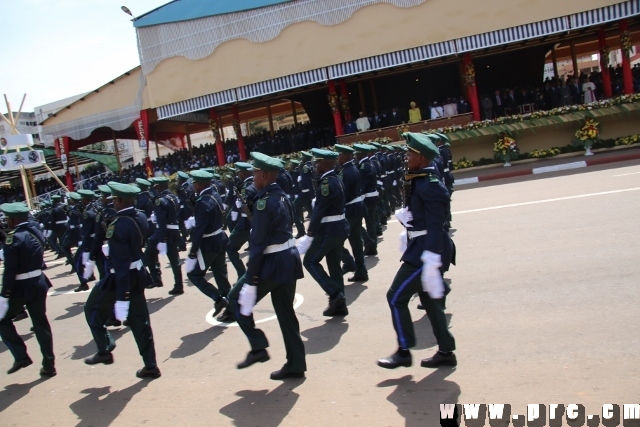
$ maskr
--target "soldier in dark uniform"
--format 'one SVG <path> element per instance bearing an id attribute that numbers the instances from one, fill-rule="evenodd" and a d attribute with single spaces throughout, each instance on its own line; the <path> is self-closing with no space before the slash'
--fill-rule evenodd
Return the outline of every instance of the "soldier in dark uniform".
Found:
<path id="1" fill-rule="evenodd" d="M 339 175 L 344 185 L 346 202 L 345 209 L 346 218 L 349 224 L 350 230 L 348 239 L 353 251 L 353 257 L 345 247 L 342 252 L 343 274 L 351 271 L 356 273 L 348 279 L 351 282 L 368 280 L 368 275 L 364 259 L 362 235 L 362 221 L 367 212 L 361 190 L 360 175 L 354 163 L 353 155 L 354 149 L 347 146 L 337 144 L 333 147 L 339 154 L 337 161 L 341 168 Z"/>
<path id="2" fill-rule="evenodd" d="M 450 150 L 450 145 L 449 138 L 445 135 L 441 133 L 437 133 L 433 134 L 438 138 L 438 146 L 441 158 L 443 162 L 444 166 L 443 173 L 443 177 L 445 185 L 451 195 L 453 194 L 454 188 L 454 184 L 455 180 L 453 174 L 453 167 L 452 154 Z"/>
<path id="3" fill-rule="evenodd" d="M 253 316 L 253 306 L 270 292 L 272 302 L 285 343 L 287 361 L 281 369 L 272 373 L 270 378 L 274 380 L 283 380 L 287 378 L 302 378 L 306 369 L 305 351 L 299 330 L 299 324 L 293 307 L 296 289 L 296 281 L 303 277 L 301 261 L 291 232 L 294 214 L 293 207 L 283 190 L 275 183 L 279 172 L 284 166 L 282 161 L 253 151 L 255 184 L 258 190 L 253 207 L 253 225 L 250 238 L 250 252 L 247 274 L 238 281 L 229 294 L 229 300 L 238 323 L 250 342 L 251 350 L 247 355 L 246 359 L 237 365 L 238 369 L 246 368 L 255 363 L 268 361 L 270 357 L 266 349 L 269 344 L 264 333 L 255 327 Z"/>
<path id="4" fill-rule="evenodd" d="M 111 188 L 107 185 L 101 185 L 97 188 L 100 190 L 102 199 L 101 209 L 96 213 L 94 230 L 94 234 L 90 251 L 89 259 L 95 262 L 99 273 L 100 281 L 105 278 L 109 269 L 107 257 L 103 252 L 102 248 L 107 244 L 106 232 L 109 225 L 115 216 L 116 212 L 111 196 Z M 87 288 L 81 290 L 87 290 Z"/>
<path id="5" fill-rule="evenodd" d="M 193 216 L 193 212 L 192 199 L 194 195 L 194 190 L 192 185 L 188 182 L 189 176 L 186 172 L 178 171 L 178 182 L 177 193 L 180 205 L 179 206 L 178 222 L 181 234 L 184 240 L 188 240 L 188 231 L 185 226 L 184 221 Z"/>
<path id="6" fill-rule="evenodd" d="M 141 191 L 138 195 L 136 201 L 136 210 L 137 210 L 145 214 L 146 217 L 149 224 L 149 236 L 152 234 L 155 227 L 151 219 L 154 209 L 153 197 L 151 195 L 148 190 L 151 186 L 151 182 L 145 179 L 137 178 L 135 184 L 139 187 Z"/>
<path id="7" fill-rule="evenodd" d="M 367 211 L 365 218 L 366 232 L 362 234 L 364 245 L 364 255 L 377 255 L 376 211 L 379 195 L 377 188 L 377 178 L 375 170 L 369 159 L 369 153 L 376 149 L 366 144 L 354 144 L 355 155 L 361 179 L 362 193 Z"/>
<path id="8" fill-rule="evenodd" d="M 297 196 L 298 198 L 300 193 L 297 178 L 299 174 L 298 168 L 300 164 L 300 161 L 292 158 L 289 162 L 289 169 L 288 171 L 291 178 L 290 198 L 294 203 Z"/>
<path id="9" fill-rule="evenodd" d="M 79 203 L 81 196 L 75 192 L 70 192 L 68 195 L 69 205 L 68 214 L 69 212 L 69 217 L 67 229 L 62 239 L 61 248 L 67 260 L 67 264 L 72 266 L 71 275 L 76 271 L 74 262 L 74 258 L 71 251 L 72 247 L 77 247 L 80 235 L 80 225 L 81 213 Z"/>
<path id="10" fill-rule="evenodd" d="M 113 312 L 118 321 L 128 320 L 133 335 L 144 363 L 144 367 L 136 372 L 138 378 L 158 378 L 161 374 L 157 366 L 153 335 L 144 290 L 150 279 L 144 267 L 141 259 L 143 255 L 142 249 L 145 245 L 148 224 L 146 216 L 134 209 L 136 195 L 141 191 L 136 187 L 131 185 L 108 182 L 117 212 L 107 230 L 108 247 L 104 250 L 108 253 L 111 268 L 106 278 L 93 288 L 85 305 L 85 315 L 98 349 L 98 353 L 84 360 L 86 364 L 113 364 L 112 352 L 115 348 L 115 342 L 104 325 Z"/>
<path id="11" fill-rule="evenodd" d="M 448 328 L 444 311 L 444 297 L 447 291 L 442 275 L 448 268 L 452 257 L 451 241 L 444 227 L 446 216 L 450 201 L 449 193 L 429 166 L 439 152 L 428 136 L 416 133 L 405 133 L 408 147 L 407 158 L 409 172 L 404 179 L 411 181 L 411 192 L 407 210 L 402 217 L 395 213 L 400 221 L 407 229 L 408 244 L 401 259 L 403 263 L 397 273 L 386 297 L 392 312 L 393 325 L 397 335 L 399 348 L 391 357 L 378 360 L 378 365 L 384 368 L 392 369 L 403 366 L 411 366 L 412 358 L 409 349 L 415 345 L 416 341 L 408 305 L 412 296 L 417 292 L 429 318 L 439 349 L 433 357 L 422 360 L 421 367 L 456 366 L 455 341 Z"/>
<path id="12" fill-rule="evenodd" d="M 74 258 L 74 265 L 81 285 L 75 290 L 78 292 L 89 289 L 88 282 L 93 275 L 95 261 L 90 261 L 90 253 L 93 246 L 93 241 L 98 224 L 96 222 L 96 212 L 92 202 L 97 195 L 92 190 L 77 190 L 83 200 L 81 202 L 83 207 L 82 211 L 80 244 Z"/>
<path id="13" fill-rule="evenodd" d="M 212 174 L 204 171 L 192 171 L 191 175 L 195 192 L 197 197 L 194 207 L 195 224 L 191 231 L 191 245 L 186 263 L 187 278 L 204 294 L 214 301 L 214 317 L 229 305 L 226 296 L 230 289 L 228 278 L 225 251 L 228 241 L 227 236 L 222 228 L 224 211 L 221 197 L 211 186 Z M 217 288 L 205 279 L 205 272 L 211 268 Z"/>
<path id="14" fill-rule="evenodd" d="M 168 188 L 169 180 L 163 176 L 150 179 L 159 192 L 155 200 L 154 212 L 157 223 L 155 233 L 150 237 L 145 256 L 145 264 L 149 270 L 151 277 L 152 283 L 157 283 L 161 282 L 161 273 L 158 267 L 158 255 L 165 255 L 168 257 L 172 270 L 174 278 L 174 288 L 168 293 L 171 295 L 180 295 L 184 293 L 183 286 L 183 279 L 179 255 L 179 248 L 182 243 L 178 223 L 179 200 Z"/>
<path id="15" fill-rule="evenodd" d="M 242 277 L 246 272 L 246 268 L 238 253 L 244 244 L 248 242 L 251 228 L 251 218 L 250 218 L 253 200 L 257 192 L 253 183 L 253 167 L 248 163 L 242 162 L 238 162 L 234 165 L 238 170 L 238 176 L 242 181 L 242 186 L 235 200 L 235 205 L 231 207 L 231 220 L 237 221 L 229 238 L 229 242 L 227 248 L 227 253 L 229 260 L 235 268 L 238 277 Z"/>
<path id="16" fill-rule="evenodd" d="M 309 273 L 329 296 L 329 303 L 323 314 L 324 316 L 347 315 L 348 311 L 344 291 L 344 280 L 341 267 L 341 258 L 344 242 L 349 235 L 349 226 L 345 214 L 345 194 L 344 185 L 334 170 L 338 153 L 332 151 L 313 148 L 312 152 L 316 161 L 315 169 L 320 179 L 315 204 L 313 209 L 307 234 L 298 243 L 299 247 L 304 248 L 300 252 L 305 254 L 303 264 Z M 320 263 L 325 256 L 329 274 L 327 274 Z"/>
<path id="17" fill-rule="evenodd" d="M 14 364 L 8 371 L 8 375 L 32 364 L 23 340 L 17 332 L 12 320 L 26 306 L 33 323 L 33 329 L 43 356 L 43 361 L 40 375 L 51 377 L 56 375 L 51 329 L 46 314 L 46 299 L 51 283 L 43 272 L 44 236 L 36 227 L 30 225 L 28 221 L 29 208 L 22 203 L 9 203 L 0 205 L 0 209 L 6 216 L 9 227 L 13 229 L 7 236 L 3 246 L 4 268 L 2 289 L 0 293 L 0 336 L 14 357 Z"/>
<path id="18" fill-rule="evenodd" d="M 308 208 L 315 196 L 315 191 L 313 183 L 313 166 L 310 161 L 314 156 L 310 153 L 303 151 L 302 154 L 303 155 L 304 163 L 300 165 L 297 178 L 298 196 L 294 201 L 294 205 L 296 213 L 295 222 L 297 233 L 296 239 L 306 235 L 304 224 L 304 210 Z"/>
<path id="19" fill-rule="evenodd" d="M 58 255 L 56 259 L 62 258 L 64 255 L 60 246 L 62 237 L 66 231 L 68 218 L 65 210 L 65 206 L 61 203 L 61 196 L 57 195 L 51 196 L 52 204 L 52 210 L 49 222 L 48 230 L 51 230 L 50 243 L 52 248 Z"/>
<path id="20" fill-rule="evenodd" d="M 239 185 L 235 176 L 236 175 L 230 175 L 227 181 L 227 186 L 228 190 L 226 199 L 225 204 L 227 205 L 225 218 L 226 220 L 226 225 L 231 233 L 233 230 L 238 219 L 233 220 L 232 215 L 236 208 L 235 203 L 237 199 L 237 193 L 236 189 Z M 231 174 L 235 174 L 237 171 L 235 168 L 230 166 L 228 170 Z"/>

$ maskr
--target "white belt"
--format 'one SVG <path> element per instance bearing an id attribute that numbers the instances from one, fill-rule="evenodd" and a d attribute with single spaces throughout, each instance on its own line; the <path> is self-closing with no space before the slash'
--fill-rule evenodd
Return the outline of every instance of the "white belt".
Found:
<path id="1" fill-rule="evenodd" d="M 64 220 L 60 221 L 58 221 L 54 224 L 64 224 L 68 222 L 68 220 Z"/>
<path id="2" fill-rule="evenodd" d="M 365 193 L 364 196 L 365 198 L 376 197 L 380 196 L 379 195 L 378 191 L 373 191 L 375 192 Z"/>
<path id="3" fill-rule="evenodd" d="M 180 205 L 180 208 L 184 208 L 184 205 Z"/>
<path id="4" fill-rule="evenodd" d="M 166 228 L 169 229 L 175 230 L 179 230 L 179 226 L 177 225 L 167 225 Z"/>
<path id="5" fill-rule="evenodd" d="M 143 267 L 143 263 L 142 260 L 137 260 L 139 261 L 132 262 L 129 267 L 131 271 L 132 270 L 139 270 Z M 115 274 L 115 269 L 111 268 L 110 271 L 111 273 Z"/>
<path id="6" fill-rule="evenodd" d="M 248 217 L 247 214 L 243 213 L 241 213 L 241 217 L 247 218 Z"/>
<path id="7" fill-rule="evenodd" d="M 304 193 L 305 193 L 310 191 L 310 189 L 302 189 L 301 192 Z"/>
<path id="8" fill-rule="evenodd" d="M 343 219 L 345 219 L 345 214 L 341 214 L 343 215 L 339 215 L 327 216 L 322 218 L 321 223 L 326 223 L 339 221 Z"/>
<path id="9" fill-rule="evenodd" d="M 70 229 L 74 229 L 77 227 L 73 225 L 70 225 L 69 227 Z"/>
<path id="10" fill-rule="evenodd" d="M 386 172 L 385 174 L 381 174 L 381 178 L 383 178 L 387 177 L 387 176 Z"/>
<path id="11" fill-rule="evenodd" d="M 347 203 L 345 204 L 348 205 L 349 205 L 360 202 L 364 200 L 365 196 L 362 195 L 354 199 Z"/>
<path id="12" fill-rule="evenodd" d="M 219 234 L 223 232 L 223 229 L 221 228 L 212 233 L 208 234 L 204 234 L 202 237 L 202 238 L 206 238 L 214 236 Z"/>
<path id="13" fill-rule="evenodd" d="M 413 239 L 418 237 L 420 236 L 427 235 L 427 230 L 422 230 L 418 231 L 409 231 L 408 230 L 407 235 L 409 239 Z"/>
<path id="14" fill-rule="evenodd" d="M 296 240 L 294 239 L 290 239 L 290 240 L 282 244 L 278 244 L 270 245 L 265 248 L 263 252 L 263 254 L 270 254 L 280 252 L 290 248 L 296 246 Z"/>
<path id="15" fill-rule="evenodd" d="M 24 280 L 32 278 L 39 277 L 42 273 L 42 269 L 37 269 L 39 270 L 30 271 L 32 272 L 18 274 L 15 276 L 15 280 Z"/>
<path id="16" fill-rule="evenodd" d="M 445 173 L 450 171 L 450 169 L 449 168 L 445 168 L 444 171 Z"/>
<path id="17" fill-rule="evenodd" d="M 92 237 L 90 238 L 95 237 L 95 233 L 92 234 L 88 237 Z"/>
<path id="18" fill-rule="evenodd" d="M 377 184 L 381 186 L 383 185 L 382 181 L 377 181 Z"/>

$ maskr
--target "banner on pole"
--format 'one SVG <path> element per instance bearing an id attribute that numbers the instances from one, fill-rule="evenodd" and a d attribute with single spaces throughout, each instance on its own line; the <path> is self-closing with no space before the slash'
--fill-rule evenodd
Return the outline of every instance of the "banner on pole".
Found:
<path id="1" fill-rule="evenodd" d="M 28 134 L 18 134 L 14 135 L 7 135 L 0 137 L 0 148 L 4 149 L 9 148 L 13 148 L 19 146 L 33 146 L 33 139 L 32 135 Z"/>
<path id="2" fill-rule="evenodd" d="M 7 171 L 17 170 L 23 167 L 29 169 L 38 167 L 46 163 L 44 152 L 41 150 L 31 150 L 29 151 L 17 152 L 0 155 L 0 170 Z"/>

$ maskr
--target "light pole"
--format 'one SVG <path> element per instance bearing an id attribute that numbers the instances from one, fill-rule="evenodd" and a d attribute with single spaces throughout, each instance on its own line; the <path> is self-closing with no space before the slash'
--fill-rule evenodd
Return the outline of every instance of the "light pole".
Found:
<path id="1" fill-rule="evenodd" d="M 129 8 L 125 6 L 121 6 L 122 11 L 131 16 L 132 16 L 134 22 L 136 20 L 135 16 L 132 13 L 129 9 Z"/>

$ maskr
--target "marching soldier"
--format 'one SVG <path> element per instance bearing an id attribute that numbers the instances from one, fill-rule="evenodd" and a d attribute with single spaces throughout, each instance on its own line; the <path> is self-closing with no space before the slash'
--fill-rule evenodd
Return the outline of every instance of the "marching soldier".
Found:
<path id="1" fill-rule="evenodd" d="M 43 234 L 36 228 L 29 225 L 28 221 L 29 209 L 24 203 L 9 203 L 0 205 L 0 209 L 6 216 L 9 227 L 13 229 L 7 236 L 3 246 L 4 268 L 2 287 L 0 294 L 0 336 L 14 357 L 14 363 L 7 373 L 11 374 L 33 363 L 28 354 L 23 340 L 17 332 L 12 319 L 26 307 L 33 322 L 33 329 L 43 356 L 43 361 L 40 375 L 51 377 L 56 375 L 51 329 L 46 314 L 46 299 L 51 283 L 42 271 L 45 239 Z"/>
<path id="2" fill-rule="evenodd" d="M 375 169 L 369 159 L 369 153 L 376 149 L 366 144 L 354 144 L 355 154 L 361 179 L 362 193 L 367 211 L 365 218 L 366 232 L 362 234 L 364 245 L 364 255 L 377 255 L 376 209 L 378 204 L 379 194 L 377 190 L 377 178 Z"/>
<path id="3" fill-rule="evenodd" d="M 444 311 L 444 297 L 448 290 L 443 280 L 442 273 L 448 269 L 452 256 L 452 243 L 444 227 L 450 199 L 449 193 L 429 166 L 439 152 L 428 136 L 416 133 L 406 133 L 408 173 L 404 179 L 411 181 L 411 193 L 406 201 L 408 210 L 396 212 L 396 217 L 407 229 L 408 245 L 402 256 L 402 263 L 387 294 L 387 298 L 392 314 L 392 319 L 398 342 L 398 350 L 390 357 L 378 360 L 378 366 L 389 369 L 412 366 L 412 358 L 409 349 L 416 345 L 416 341 L 408 305 L 412 296 L 417 292 L 430 320 L 439 348 L 433 357 L 422 360 L 421 366 L 432 368 L 440 366 L 456 366 L 455 341 L 448 328 Z"/>
<path id="4" fill-rule="evenodd" d="M 301 238 L 306 234 L 304 224 L 304 210 L 306 209 L 311 212 L 310 206 L 312 201 L 315 197 L 315 189 L 313 183 L 313 165 L 311 161 L 313 156 L 310 152 L 303 151 L 302 154 L 304 162 L 300 165 L 297 178 L 298 196 L 294 201 L 294 205 L 296 214 L 295 221 L 297 232 L 296 238 Z"/>
<path id="5" fill-rule="evenodd" d="M 191 175 L 195 192 L 197 197 L 194 207 L 194 219 L 195 223 L 191 231 L 191 245 L 186 263 L 187 278 L 204 294 L 214 300 L 214 317 L 229 305 L 226 296 L 230 289 L 225 258 L 225 250 L 229 239 L 222 229 L 224 212 L 223 204 L 220 196 L 211 186 L 212 174 L 204 171 L 192 171 Z M 205 278 L 206 271 L 211 268 L 217 288 L 208 282 Z"/>
<path id="6" fill-rule="evenodd" d="M 251 213 L 253 200 L 257 191 L 253 183 L 253 168 L 251 164 L 243 162 L 238 162 L 234 165 L 238 170 L 238 176 L 242 183 L 242 187 L 236 191 L 235 205 L 231 207 L 231 220 L 236 223 L 229 238 L 229 242 L 227 248 L 227 253 L 229 260 L 235 268 L 238 277 L 242 277 L 246 272 L 246 268 L 244 264 L 240 259 L 239 252 L 243 245 L 248 242 L 251 228 Z"/>
<path id="7" fill-rule="evenodd" d="M 104 364 L 112 364 L 114 360 L 112 352 L 115 348 L 115 342 L 104 325 L 113 312 L 119 322 L 127 319 L 145 366 L 136 372 L 138 378 L 159 378 L 161 374 L 157 366 L 153 335 L 144 291 L 149 279 L 141 259 L 143 255 L 142 249 L 145 245 L 148 224 L 146 216 L 134 209 L 136 195 L 140 192 L 139 188 L 131 185 L 109 182 L 109 186 L 113 195 L 114 205 L 117 213 L 109 225 L 106 235 L 109 243 L 105 249 L 109 257 L 111 268 L 106 278 L 93 288 L 85 305 L 85 316 L 99 351 L 92 357 L 85 359 L 87 365 Z"/>
<path id="8" fill-rule="evenodd" d="M 177 190 L 179 202 L 180 203 L 179 208 L 178 223 L 180 227 L 180 231 L 183 239 L 188 240 L 188 230 L 185 228 L 184 221 L 193 216 L 193 212 L 192 199 L 194 195 L 194 188 L 188 183 L 189 176 L 186 172 L 178 171 L 178 185 Z"/>
<path id="9" fill-rule="evenodd" d="M 360 175 L 354 163 L 353 154 L 355 149 L 343 145 L 337 144 L 333 147 L 339 154 L 337 161 L 341 168 L 339 175 L 344 185 L 346 205 L 345 206 L 345 213 L 349 226 L 350 230 L 348 239 L 353 251 L 353 258 L 346 248 L 343 248 L 342 255 L 342 259 L 344 266 L 343 273 L 350 271 L 355 272 L 354 276 L 350 277 L 348 281 L 352 282 L 368 280 L 368 273 L 365 265 L 362 236 L 362 221 L 366 213 L 366 208 L 364 204 L 364 197 L 361 193 Z"/>
<path id="10" fill-rule="evenodd" d="M 48 229 L 50 232 L 50 243 L 53 249 L 58 255 L 56 259 L 62 258 L 64 255 L 60 246 L 62 237 L 66 231 L 68 218 L 67 217 L 64 206 L 61 202 L 61 196 L 57 195 L 51 196 L 52 204 L 52 211 L 50 216 Z"/>
<path id="11" fill-rule="evenodd" d="M 155 226 L 151 218 L 154 208 L 153 198 L 148 191 L 152 184 L 147 179 L 137 178 L 135 183 L 141 190 L 136 199 L 136 210 L 137 210 L 145 214 L 146 217 L 149 224 L 149 237 L 153 232 Z"/>
<path id="12" fill-rule="evenodd" d="M 253 224 L 250 237 L 250 252 L 247 274 L 238 281 L 229 294 L 230 303 L 238 323 L 250 342 L 251 350 L 247 355 L 246 359 L 237 365 L 238 369 L 246 368 L 257 362 L 264 362 L 271 359 L 266 349 L 269 344 L 264 333 L 256 328 L 252 312 L 256 303 L 270 293 L 273 305 L 285 343 L 287 361 L 281 369 L 270 374 L 270 379 L 275 380 L 283 380 L 289 378 L 302 378 L 306 369 L 305 351 L 299 330 L 299 324 L 293 307 L 296 289 L 296 281 L 303 277 L 301 261 L 291 232 L 294 213 L 292 205 L 284 192 L 276 183 L 278 173 L 284 166 L 280 160 L 253 151 L 251 155 L 254 160 L 254 174 L 257 193 L 253 207 Z"/>
<path id="13" fill-rule="evenodd" d="M 179 200 L 168 188 L 169 180 L 163 176 L 150 179 L 159 193 L 154 202 L 154 214 L 157 222 L 154 234 L 149 238 L 149 242 L 145 254 L 145 264 L 149 270 L 152 283 L 156 284 L 162 282 L 161 272 L 158 267 L 158 255 L 165 255 L 168 257 L 172 270 L 174 278 L 174 288 L 168 293 L 171 295 L 180 295 L 184 293 L 182 272 L 180 264 L 179 252 L 179 248 L 182 243 L 178 222 Z"/>
<path id="14" fill-rule="evenodd" d="M 345 216 L 345 192 L 343 183 L 335 172 L 336 160 L 339 154 L 332 151 L 314 148 L 312 152 L 316 161 L 315 170 L 320 177 L 318 190 L 307 233 L 298 243 L 301 253 L 305 253 L 303 264 L 314 279 L 329 296 L 329 304 L 322 314 L 326 316 L 347 315 L 348 311 L 344 291 L 344 281 L 341 266 L 341 258 L 344 242 L 349 235 L 349 225 Z M 325 256 L 329 274 L 327 274 L 320 263 Z"/>
<path id="15" fill-rule="evenodd" d="M 80 242 L 74 258 L 74 265 L 81 285 L 74 291 L 78 292 L 89 289 L 88 282 L 93 275 L 93 268 L 96 262 L 90 260 L 90 253 L 93 246 L 93 241 L 95 237 L 96 229 L 99 225 L 96 221 L 97 214 L 92 202 L 97 195 L 93 191 L 81 189 L 77 191 L 81 197 L 81 201 L 83 208 L 81 223 L 81 233 Z M 90 263 L 86 269 L 85 266 L 88 263 Z"/>
<path id="16" fill-rule="evenodd" d="M 103 252 L 102 247 L 107 244 L 106 232 L 109 225 L 115 216 L 116 212 L 111 195 L 111 188 L 107 185 L 101 185 L 97 187 L 101 193 L 101 208 L 96 212 L 94 231 L 91 241 L 92 246 L 90 252 L 89 259 L 94 262 L 98 269 L 100 280 L 105 278 L 109 269 L 107 257 Z M 88 290 L 88 286 L 81 289 L 82 290 Z M 85 259 L 82 263 L 86 263 Z"/>
<path id="17" fill-rule="evenodd" d="M 61 248 L 67 259 L 67 264 L 72 266 L 70 274 L 72 274 L 76 271 L 74 262 L 74 258 L 71 252 L 71 248 L 77 247 L 80 234 L 80 226 L 81 212 L 78 204 L 82 197 L 77 192 L 70 192 L 68 196 L 69 204 L 69 217 L 67 230 L 63 236 L 62 241 Z"/>

